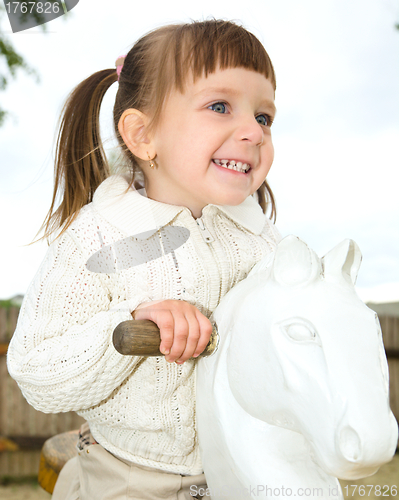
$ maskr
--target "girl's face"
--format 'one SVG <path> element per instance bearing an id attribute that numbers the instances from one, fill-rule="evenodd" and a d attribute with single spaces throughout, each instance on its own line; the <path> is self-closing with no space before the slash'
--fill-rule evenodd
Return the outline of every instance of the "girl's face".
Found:
<path id="1" fill-rule="evenodd" d="M 156 156 L 157 169 L 149 171 L 146 177 L 146 192 L 151 199 L 170 204 L 188 207 L 196 219 L 201 216 L 203 207 L 209 204 L 222 205 L 238 205 L 259 188 L 265 179 L 273 162 L 274 152 L 270 129 L 275 113 L 273 85 L 262 74 L 242 68 L 231 68 L 217 71 L 194 82 L 189 81 L 183 94 L 176 90 L 172 91 L 165 104 L 160 122 L 151 138 Z M 226 168 L 234 162 L 249 171 L 245 173 Z"/>

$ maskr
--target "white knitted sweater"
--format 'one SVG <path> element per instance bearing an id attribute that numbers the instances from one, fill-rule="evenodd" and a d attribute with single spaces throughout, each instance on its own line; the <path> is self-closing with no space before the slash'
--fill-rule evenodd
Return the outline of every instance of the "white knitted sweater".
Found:
<path id="1" fill-rule="evenodd" d="M 194 305 L 208 318 L 221 299 L 232 287 L 246 276 L 256 262 L 274 249 L 281 236 L 252 196 L 237 206 L 207 205 L 197 221 L 186 207 L 170 205 L 151 200 L 128 186 L 125 176 L 111 176 L 98 188 L 91 203 L 84 207 L 68 230 L 53 242 L 24 299 L 15 333 L 8 349 L 8 369 L 30 404 L 39 410 L 48 413 L 75 411 L 88 421 L 94 438 L 106 449 L 118 457 L 138 464 L 176 473 L 192 475 L 202 473 L 196 433 L 195 400 L 195 361 L 189 360 L 182 365 L 170 364 L 162 357 L 147 358 L 121 355 L 113 348 L 112 332 L 120 322 L 131 319 L 131 312 L 144 301 L 172 299 L 184 300 Z M 142 258 L 133 261 L 128 254 L 133 244 Z M 170 230 L 178 226 L 182 229 L 173 241 Z"/>

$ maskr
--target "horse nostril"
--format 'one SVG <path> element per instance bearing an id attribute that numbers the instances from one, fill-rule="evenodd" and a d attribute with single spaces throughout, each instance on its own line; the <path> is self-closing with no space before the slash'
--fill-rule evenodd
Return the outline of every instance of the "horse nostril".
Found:
<path id="1" fill-rule="evenodd" d="M 342 454 L 346 459 L 353 462 L 358 460 L 360 456 L 361 452 L 361 448 L 360 439 L 357 433 L 353 428 L 349 426 L 344 426 L 341 430 L 339 434 L 339 447 Z"/>

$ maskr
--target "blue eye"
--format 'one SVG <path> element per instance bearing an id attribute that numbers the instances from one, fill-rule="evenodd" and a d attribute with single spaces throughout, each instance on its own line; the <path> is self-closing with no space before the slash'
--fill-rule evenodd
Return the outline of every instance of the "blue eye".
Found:
<path id="1" fill-rule="evenodd" d="M 256 117 L 257 122 L 261 125 L 263 126 L 267 126 L 271 125 L 271 120 L 269 116 L 264 114 L 261 114 Z"/>
<path id="2" fill-rule="evenodd" d="M 218 102 L 213 104 L 208 108 L 218 113 L 226 113 L 227 109 L 226 105 L 222 102 Z"/>

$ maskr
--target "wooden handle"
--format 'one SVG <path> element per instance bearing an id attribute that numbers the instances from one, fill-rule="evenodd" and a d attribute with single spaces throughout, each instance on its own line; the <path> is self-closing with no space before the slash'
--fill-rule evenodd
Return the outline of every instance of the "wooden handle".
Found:
<path id="1" fill-rule="evenodd" d="M 113 343 L 115 348 L 120 354 L 127 355 L 150 356 L 163 356 L 159 349 L 161 341 L 159 328 L 155 323 L 149 320 L 128 320 L 119 324 L 115 329 L 113 333 Z M 204 357 L 211 355 L 217 349 L 218 343 L 218 336 L 216 324 L 214 324 L 210 340 L 206 348 L 199 356 Z"/>

